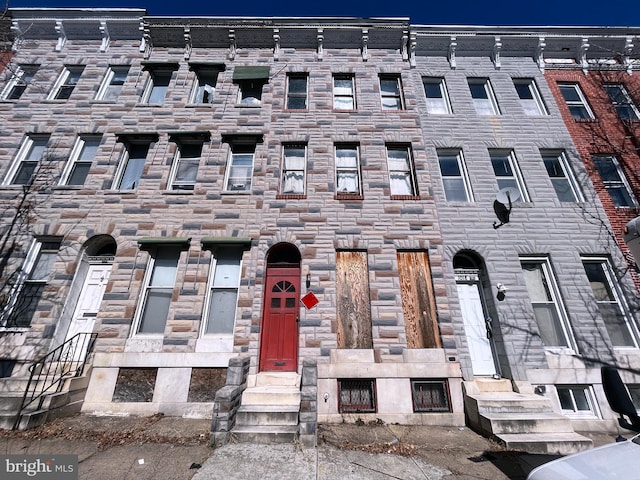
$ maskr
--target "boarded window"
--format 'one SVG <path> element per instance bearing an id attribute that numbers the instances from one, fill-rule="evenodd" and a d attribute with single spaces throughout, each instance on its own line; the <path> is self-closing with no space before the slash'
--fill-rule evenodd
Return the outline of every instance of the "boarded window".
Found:
<path id="1" fill-rule="evenodd" d="M 372 339 L 371 318 L 367 258 L 366 251 L 338 251 L 336 255 L 336 274 L 338 331 L 337 335 L 339 348 L 361 349 L 371 349 L 373 345 Z"/>
<path id="2" fill-rule="evenodd" d="M 214 402 L 216 392 L 225 386 L 227 370 L 226 368 L 193 368 L 190 381 L 188 396 L 188 402 Z"/>
<path id="3" fill-rule="evenodd" d="M 338 379 L 340 406 L 339 404 L 339 413 L 376 413 L 375 388 L 375 381 L 371 379 Z"/>
<path id="4" fill-rule="evenodd" d="M 115 389 L 112 400 L 114 402 L 152 402 L 157 373 L 157 368 L 121 368 L 118 373 Z"/>
<path id="5" fill-rule="evenodd" d="M 402 251 L 397 254 L 402 299 L 402 303 L 408 348 L 442 348 L 438 327 L 436 307 L 428 256 L 426 252 L 416 251 Z"/>
<path id="6" fill-rule="evenodd" d="M 446 412 L 450 411 L 450 405 L 447 384 L 447 380 L 411 380 L 412 387 L 413 407 L 414 412 Z"/>

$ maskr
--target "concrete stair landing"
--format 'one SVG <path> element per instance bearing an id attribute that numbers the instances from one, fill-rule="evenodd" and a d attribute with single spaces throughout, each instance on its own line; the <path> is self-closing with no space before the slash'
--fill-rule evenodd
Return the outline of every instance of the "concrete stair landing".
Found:
<path id="1" fill-rule="evenodd" d="M 591 439 L 575 433 L 569 419 L 553 411 L 550 399 L 531 393 L 518 393 L 513 391 L 510 380 L 477 379 L 473 382 L 465 382 L 465 409 L 470 427 L 484 435 L 493 438 L 509 448 L 539 454 L 570 454 L 593 447 Z"/>
<path id="2" fill-rule="evenodd" d="M 243 393 L 241 403 L 236 416 L 236 422 L 232 432 L 233 438 L 239 442 L 272 443 L 288 443 L 296 440 L 300 407 L 300 375 L 294 372 L 262 372 L 256 375 L 250 375 L 247 382 L 247 387 Z"/>

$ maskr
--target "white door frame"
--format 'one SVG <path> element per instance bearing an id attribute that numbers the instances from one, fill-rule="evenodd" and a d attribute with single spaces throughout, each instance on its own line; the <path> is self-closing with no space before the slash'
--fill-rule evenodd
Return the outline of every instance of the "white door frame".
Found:
<path id="1" fill-rule="evenodd" d="M 494 376 L 498 374 L 495 359 L 494 343 L 492 337 L 490 319 L 486 312 L 485 304 L 482 294 L 482 287 L 478 270 L 466 269 L 456 269 L 456 282 L 467 342 L 474 376 Z"/>

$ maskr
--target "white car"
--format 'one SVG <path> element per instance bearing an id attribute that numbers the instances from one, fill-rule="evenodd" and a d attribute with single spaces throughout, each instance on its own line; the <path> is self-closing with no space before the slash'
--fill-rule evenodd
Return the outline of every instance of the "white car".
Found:
<path id="1" fill-rule="evenodd" d="M 640 479 L 640 434 L 629 440 L 608 444 L 561 458 L 540 466 L 535 469 L 528 475 L 527 480 L 635 480 Z"/>

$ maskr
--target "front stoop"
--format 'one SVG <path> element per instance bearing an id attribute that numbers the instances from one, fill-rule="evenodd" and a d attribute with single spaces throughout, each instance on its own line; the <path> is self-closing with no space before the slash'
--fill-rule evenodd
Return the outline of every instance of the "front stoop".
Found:
<path id="1" fill-rule="evenodd" d="M 483 381 L 465 382 L 465 409 L 469 426 L 480 433 L 496 440 L 509 448 L 537 454 L 558 454 L 565 455 L 588 449 L 593 445 L 591 439 L 575 433 L 569 419 L 553 411 L 550 399 L 531 393 L 517 393 L 512 390 L 510 380 Z"/>
<path id="2" fill-rule="evenodd" d="M 300 408 L 300 375 L 294 372 L 262 372 L 256 375 L 250 375 L 247 382 L 247 387 L 242 395 L 241 404 L 237 412 L 235 426 L 232 431 L 232 435 L 235 441 L 242 442 L 269 443 L 287 443 L 292 442 L 297 438 L 298 423 Z"/>

